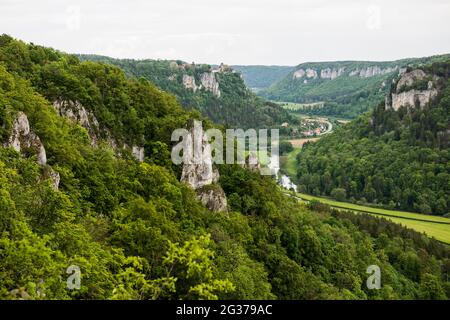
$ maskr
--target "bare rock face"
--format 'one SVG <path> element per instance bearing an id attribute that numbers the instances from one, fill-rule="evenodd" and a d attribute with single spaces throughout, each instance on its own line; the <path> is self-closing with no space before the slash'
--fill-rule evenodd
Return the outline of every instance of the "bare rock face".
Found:
<path id="1" fill-rule="evenodd" d="M 198 88 L 195 82 L 195 78 L 186 74 L 184 74 L 182 79 L 183 85 L 186 89 L 189 89 L 193 91 L 194 92 L 196 92 Z"/>
<path id="2" fill-rule="evenodd" d="M 26 115 L 22 112 L 19 112 L 17 117 L 13 124 L 12 133 L 4 147 L 13 147 L 17 152 L 24 154 L 32 153 L 37 155 L 37 161 L 40 165 L 44 165 L 47 161 L 46 152 L 44 147 L 39 137 L 35 133 L 31 131 L 28 119 Z"/>
<path id="3" fill-rule="evenodd" d="M 309 68 L 307 69 L 306 70 L 306 77 L 309 78 L 317 78 L 318 76 L 317 71 Z"/>
<path id="4" fill-rule="evenodd" d="M 431 90 L 426 90 L 422 91 L 416 90 L 410 90 L 406 92 L 403 92 L 399 94 L 392 94 L 392 103 L 391 108 L 397 111 L 401 107 L 405 106 L 414 107 L 417 105 L 422 108 L 427 104 L 434 98 L 437 96 L 437 90 L 433 89 Z"/>
<path id="5" fill-rule="evenodd" d="M 201 75 L 201 85 L 207 90 L 212 92 L 216 97 L 220 97 L 221 93 L 219 89 L 219 83 L 216 81 L 215 74 L 211 72 L 206 72 Z"/>
<path id="6" fill-rule="evenodd" d="M 212 159 L 211 146 L 208 142 L 207 135 L 199 128 L 195 124 L 186 137 L 186 144 L 194 147 L 193 149 L 189 148 L 184 150 L 183 157 L 183 164 L 181 177 L 180 181 L 184 182 L 190 185 L 193 189 L 197 190 L 197 194 L 199 198 L 206 207 L 212 211 L 217 212 L 222 212 L 227 211 L 227 200 L 224 191 L 217 183 L 220 176 L 218 170 L 213 166 Z"/>
<path id="7" fill-rule="evenodd" d="M 57 172 L 53 170 L 52 170 L 50 174 L 50 178 L 52 182 L 52 187 L 56 190 L 58 190 L 60 181 L 60 174 Z"/>
<path id="8" fill-rule="evenodd" d="M 73 122 L 79 124 L 87 130 L 90 137 L 92 145 L 96 145 L 99 139 L 97 133 L 99 129 L 99 124 L 97 120 L 93 114 L 87 110 L 82 106 L 80 102 L 67 100 L 59 99 L 53 102 L 53 106 L 60 116 L 66 117 Z"/>
<path id="9" fill-rule="evenodd" d="M 389 109 L 390 108 L 396 111 L 402 107 L 418 107 L 422 108 L 438 95 L 438 91 L 434 86 L 433 81 L 428 81 L 427 90 L 418 90 L 414 88 L 407 89 L 419 81 L 426 79 L 427 75 L 423 70 L 417 69 L 412 71 L 403 73 L 397 84 L 395 91 L 386 98 L 385 109 Z"/>
<path id="10" fill-rule="evenodd" d="M 251 171 L 255 172 L 259 172 L 261 167 L 259 160 L 256 153 L 254 152 L 250 152 L 247 158 L 246 158 L 244 167 Z"/>
<path id="11" fill-rule="evenodd" d="M 212 163 L 211 146 L 207 140 L 206 134 L 199 132 L 192 128 L 190 132 L 186 137 L 188 145 L 194 146 L 193 150 L 184 150 L 183 159 L 183 166 L 182 170 L 181 181 L 189 184 L 192 188 L 197 189 L 206 185 L 212 184 L 217 178 L 218 172 L 214 172 Z"/>
<path id="12" fill-rule="evenodd" d="M 60 181 L 60 174 L 47 165 L 48 166 L 44 166 L 43 170 L 42 179 L 51 181 L 52 187 L 53 189 L 58 190 Z"/>
<path id="13" fill-rule="evenodd" d="M 345 69 L 343 66 L 342 68 L 336 69 L 333 68 L 333 69 L 328 68 L 324 69 L 321 70 L 320 77 L 324 79 L 330 79 L 332 80 L 340 76 L 344 73 Z"/>
<path id="14" fill-rule="evenodd" d="M 399 67 L 395 66 L 394 68 L 389 67 L 385 69 L 381 69 L 380 67 L 376 66 L 372 66 L 370 67 L 365 68 L 367 69 L 362 69 L 359 73 L 359 77 L 362 78 L 368 78 L 376 76 L 381 74 L 385 74 L 390 73 L 395 71 Z"/>
<path id="15" fill-rule="evenodd" d="M 144 158 L 144 147 L 133 146 L 132 149 L 132 153 L 135 158 L 140 162 L 143 162 Z"/>
<path id="16" fill-rule="evenodd" d="M 197 194 L 200 201 L 210 210 L 214 212 L 227 212 L 228 208 L 227 199 L 225 194 L 222 188 L 218 185 L 213 184 L 201 188 L 197 190 Z"/>
<path id="17" fill-rule="evenodd" d="M 382 69 L 381 67 L 377 66 L 369 66 L 369 67 L 361 69 L 357 69 L 353 70 L 349 73 L 349 76 L 357 76 L 357 75 L 361 78 L 368 78 L 379 75 L 382 75 L 396 71 L 398 68 L 398 66 L 393 67 L 389 67 Z"/>
<path id="18" fill-rule="evenodd" d="M 298 69 L 300 70 L 296 70 L 293 74 L 293 79 L 301 78 L 305 76 L 306 73 L 304 69 Z"/>
<path id="19" fill-rule="evenodd" d="M 11 135 L 4 146 L 7 147 L 11 147 L 24 156 L 35 155 L 37 156 L 37 163 L 43 167 L 42 179 L 46 180 L 50 178 L 53 189 L 58 190 L 60 179 L 59 173 L 53 170 L 47 163 L 46 151 L 39 137 L 32 131 L 27 117 L 23 112 L 19 112 L 13 124 Z"/>
<path id="20" fill-rule="evenodd" d="M 414 82 L 425 79 L 427 75 L 426 74 L 423 70 L 419 69 L 415 69 L 410 72 L 406 73 L 405 72 L 399 80 L 396 89 L 398 93 L 403 87 L 407 87 L 413 85 Z"/>

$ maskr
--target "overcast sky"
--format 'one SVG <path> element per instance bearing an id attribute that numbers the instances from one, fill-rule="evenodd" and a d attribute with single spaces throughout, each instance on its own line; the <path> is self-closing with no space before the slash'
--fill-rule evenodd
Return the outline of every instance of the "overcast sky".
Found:
<path id="1" fill-rule="evenodd" d="M 40 0 L 0 0 L 0 33 L 6 33 L 16 38 L 73 53 L 94 53 L 120 58 L 178 59 L 205 63 L 294 65 L 309 61 L 352 60 L 393 60 L 399 58 L 425 56 L 450 52 L 450 0 L 444 0 L 224 0 L 76 0 Z"/>

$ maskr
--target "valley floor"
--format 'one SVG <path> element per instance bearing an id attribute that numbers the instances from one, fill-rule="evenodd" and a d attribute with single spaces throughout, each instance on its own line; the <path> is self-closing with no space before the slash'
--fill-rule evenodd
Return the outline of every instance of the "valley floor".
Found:
<path id="1" fill-rule="evenodd" d="M 357 213 L 367 213 L 378 217 L 387 219 L 411 229 L 415 230 L 444 243 L 450 244 L 450 219 L 442 217 L 426 215 L 415 213 L 377 208 L 332 200 L 327 198 L 313 196 L 299 193 L 285 192 L 285 194 L 295 197 L 301 201 L 310 202 L 308 201 L 316 200 L 328 205 L 334 209 L 350 211 Z"/>
<path id="2" fill-rule="evenodd" d="M 351 211 L 355 213 L 367 213 L 378 217 L 387 219 L 411 229 L 415 230 L 444 243 L 450 244 L 450 219 L 442 217 L 402 211 L 390 210 L 337 201 L 327 198 L 298 193 L 291 191 L 286 191 L 285 194 L 296 197 L 301 201 L 307 201 L 316 200 L 328 205 L 333 208 L 341 210 Z M 321 138 L 313 138 L 311 139 L 303 139 L 291 140 L 295 150 L 284 156 L 280 157 L 281 172 L 292 178 L 296 176 L 296 157 L 301 152 L 301 148 L 306 141 L 316 141 Z"/>

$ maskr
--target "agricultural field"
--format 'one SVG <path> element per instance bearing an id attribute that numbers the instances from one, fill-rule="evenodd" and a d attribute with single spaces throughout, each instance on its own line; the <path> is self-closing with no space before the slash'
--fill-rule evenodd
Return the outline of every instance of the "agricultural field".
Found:
<path id="1" fill-rule="evenodd" d="M 294 112 L 298 112 L 306 108 L 308 109 L 315 108 L 322 108 L 323 106 L 323 102 L 308 103 L 304 103 L 284 102 L 274 102 L 276 103 L 286 110 Z"/>
<path id="2" fill-rule="evenodd" d="M 296 196 L 302 200 L 307 201 L 316 200 L 329 205 L 334 208 L 348 210 L 360 213 L 366 213 L 387 219 L 400 224 L 417 231 L 423 233 L 440 241 L 445 243 L 450 244 L 450 219 L 442 217 L 399 211 L 383 209 L 336 201 L 330 199 L 297 193 Z"/>

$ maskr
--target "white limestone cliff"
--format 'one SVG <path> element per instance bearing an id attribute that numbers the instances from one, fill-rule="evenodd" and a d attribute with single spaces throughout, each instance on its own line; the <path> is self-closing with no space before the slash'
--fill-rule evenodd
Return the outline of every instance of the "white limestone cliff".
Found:
<path id="1" fill-rule="evenodd" d="M 221 93 L 219 89 L 219 84 L 216 79 L 215 74 L 212 72 L 206 72 L 201 74 L 201 86 L 207 90 L 213 93 L 216 97 L 220 97 Z"/>
<path id="2" fill-rule="evenodd" d="M 144 147 L 134 146 L 132 148 L 132 154 L 139 162 L 143 162 L 144 158 Z"/>
<path id="3" fill-rule="evenodd" d="M 58 99 L 53 102 L 53 106 L 60 116 L 66 117 L 71 121 L 79 124 L 87 130 L 90 138 L 92 145 L 97 145 L 99 138 L 97 133 L 99 129 L 99 124 L 95 116 L 89 111 L 78 101 L 74 101 Z"/>
<path id="4" fill-rule="evenodd" d="M 417 69 L 403 73 L 397 83 L 395 90 L 386 97 L 385 109 L 392 109 L 396 111 L 402 107 L 417 107 L 422 108 L 437 96 L 438 92 L 432 80 L 427 82 L 427 89 L 423 90 L 419 90 L 414 88 L 409 88 L 417 82 L 426 79 L 428 75 L 422 69 Z"/>
<path id="5" fill-rule="evenodd" d="M 368 67 L 361 69 L 357 68 L 359 69 L 352 70 L 349 74 L 349 76 L 357 76 L 357 75 L 361 78 L 369 78 L 374 76 L 387 74 L 396 71 L 398 68 L 398 66 L 392 67 L 382 68 L 378 66 L 368 66 Z"/>
<path id="6" fill-rule="evenodd" d="M 305 76 L 306 73 L 305 70 L 301 69 L 297 70 L 293 73 L 293 79 L 301 78 Z"/>
<path id="7" fill-rule="evenodd" d="M 191 90 L 194 92 L 196 92 L 198 88 L 196 84 L 195 79 L 194 77 L 186 74 L 184 74 L 182 80 L 183 86 L 187 89 Z"/>
<path id="8" fill-rule="evenodd" d="M 19 112 L 13 124 L 12 131 L 11 135 L 5 145 L 5 147 L 11 147 L 18 152 L 23 154 L 31 152 L 37 156 L 37 162 L 41 165 L 45 165 L 47 161 L 46 152 L 44 147 L 40 139 L 30 128 L 29 122 L 27 116 L 23 112 Z"/>
<path id="9" fill-rule="evenodd" d="M 212 211 L 217 212 L 222 212 L 226 211 L 227 205 L 227 200 L 222 188 L 217 183 L 220 177 L 217 169 L 213 165 L 211 150 L 211 146 L 208 142 L 206 134 L 200 129 L 194 126 L 186 137 L 186 145 L 195 147 L 183 150 L 183 164 L 180 182 L 181 181 L 186 183 L 196 190 L 198 197 L 205 206 Z M 197 149 L 195 146 L 201 146 Z"/>
<path id="10" fill-rule="evenodd" d="M 307 70 L 302 69 L 296 70 L 293 74 L 293 79 L 298 79 L 303 77 L 306 76 L 306 78 L 314 78 L 314 79 L 318 77 L 318 74 L 316 70 L 309 68 L 305 69 Z"/>
<path id="11" fill-rule="evenodd" d="M 336 68 L 331 69 L 331 68 L 322 69 L 320 73 L 320 77 L 324 79 L 330 79 L 332 80 L 340 76 L 344 73 L 345 69 L 345 67 L 340 67 L 342 68 L 334 69 Z"/>
<path id="12" fill-rule="evenodd" d="M 59 173 L 53 170 L 47 163 L 47 158 L 45 149 L 40 139 L 31 129 L 28 118 L 25 113 L 19 112 L 13 123 L 11 134 L 4 146 L 5 147 L 11 147 L 24 156 L 28 156 L 31 154 L 36 155 L 38 164 L 42 167 L 43 173 L 41 178 L 45 180 L 50 179 L 52 186 L 56 191 L 58 189 L 60 181 L 60 177 Z"/>

